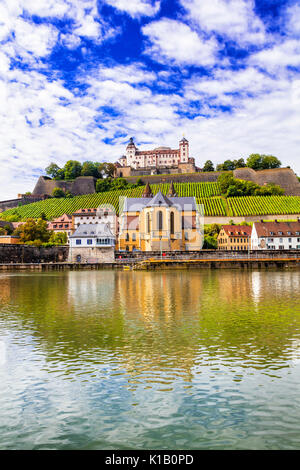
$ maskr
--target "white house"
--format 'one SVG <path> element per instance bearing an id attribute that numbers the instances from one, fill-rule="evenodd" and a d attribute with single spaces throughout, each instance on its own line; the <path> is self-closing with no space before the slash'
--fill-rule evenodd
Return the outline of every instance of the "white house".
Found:
<path id="1" fill-rule="evenodd" d="M 273 222 L 254 222 L 251 237 L 251 246 L 253 250 L 283 250 L 300 249 L 300 220 L 293 222 L 280 222 L 276 220 Z"/>
<path id="2" fill-rule="evenodd" d="M 88 263 L 109 263 L 114 262 L 114 253 L 116 238 L 107 224 L 103 223 L 97 224 L 84 224 L 79 226 L 69 238 L 69 262 Z"/>

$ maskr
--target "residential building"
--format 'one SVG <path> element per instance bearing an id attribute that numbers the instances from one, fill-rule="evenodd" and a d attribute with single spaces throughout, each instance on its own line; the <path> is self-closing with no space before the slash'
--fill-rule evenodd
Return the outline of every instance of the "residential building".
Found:
<path id="1" fill-rule="evenodd" d="M 263 221 L 254 223 L 251 238 L 252 249 L 257 250 L 283 250 L 300 249 L 300 220 L 293 222 L 276 221 L 272 222 L 265 222 Z"/>
<path id="2" fill-rule="evenodd" d="M 48 228 L 49 230 L 53 230 L 55 233 L 64 232 L 66 233 L 68 237 L 71 235 L 72 231 L 72 216 L 68 214 L 63 214 L 63 215 L 59 217 L 54 219 L 48 223 Z"/>
<path id="3" fill-rule="evenodd" d="M 138 250 L 141 251 L 182 251 L 201 250 L 203 243 L 203 231 L 201 231 L 201 216 L 194 197 L 177 197 L 175 193 L 173 185 L 171 184 L 170 193 L 167 197 L 159 191 L 154 197 L 149 187 L 148 183 L 141 198 L 125 198 L 123 209 L 120 215 L 120 228 L 118 244 L 119 250 L 130 251 Z"/>
<path id="4" fill-rule="evenodd" d="M 96 224 L 81 224 L 69 238 L 70 249 L 69 250 L 69 262 L 92 263 L 109 263 L 114 261 L 114 253 L 116 238 L 112 232 L 108 224 L 102 223 Z"/>
<path id="5" fill-rule="evenodd" d="M 104 206 L 100 206 L 97 208 L 84 208 L 78 210 L 72 214 L 72 218 L 73 230 L 76 230 L 80 225 L 93 224 L 107 224 L 114 235 L 117 235 L 118 227 L 117 218 L 114 207 L 109 205 Z"/>
<path id="6" fill-rule="evenodd" d="M 237 225 L 223 225 L 218 236 L 218 250 L 235 251 L 245 251 L 251 249 L 251 236 L 252 228 L 251 226 Z"/>

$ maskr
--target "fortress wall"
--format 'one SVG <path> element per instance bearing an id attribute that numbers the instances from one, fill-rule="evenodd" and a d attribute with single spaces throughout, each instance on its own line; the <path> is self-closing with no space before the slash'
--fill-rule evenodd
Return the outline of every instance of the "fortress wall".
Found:
<path id="1" fill-rule="evenodd" d="M 52 195 L 54 188 L 59 188 L 70 192 L 74 195 L 79 195 L 95 193 L 96 178 L 92 177 L 79 177 L 74 180 L 67 181 L 63 180 L 54 180 L 50 178 L 44 176 L 40 176 L 33 191 L 32 195 L 43 194 Z"/>
<path id="2" fill-rule="evenodd" d="M 146 175 L 126 177 L 125 179 L 130 183 L 135 183 L 140 177 L 144 183 L 154 184 L 174 182 L 182 183 L 187 182 L 217 182 L 218 177 L 222 172 L 214 172 L 202 173 L 181 173 L 175 174 L 153 175 Z"/>
<path id="3" fill-rule="evenodd" d="M 300 196 L 300 183 L 296 175 L 292 169 L 286 168 L 273 169 L 256 171 L 252 169 L 248 168 L 242 168 L 234 171 L 234 175 L 236 178 L 255 182 L 261 186 L 268 183 L 272 183 L 281 186 L 285 191 L 285 195 L 295 195 Z"/>

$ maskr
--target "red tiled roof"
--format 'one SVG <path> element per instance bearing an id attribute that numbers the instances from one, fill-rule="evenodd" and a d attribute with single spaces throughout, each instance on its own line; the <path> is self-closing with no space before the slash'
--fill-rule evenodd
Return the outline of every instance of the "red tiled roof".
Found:
<path id="1" fill-rule="evenodd" d="M 283 237 L 296 236 L 300 236 L 300 221 L 296 222 L 256 222 L 255 227 L 257 234 L 259 238 L 264 237 Z"/>
<path id="2" fill-rule="evenodd" d="M 252 227 L 251 226 L 235 225 L 223 225 L 222 227 L 227 235 L 232 236 L 238 237 L 239 236 L 251 236 L 252 231 Z"/>

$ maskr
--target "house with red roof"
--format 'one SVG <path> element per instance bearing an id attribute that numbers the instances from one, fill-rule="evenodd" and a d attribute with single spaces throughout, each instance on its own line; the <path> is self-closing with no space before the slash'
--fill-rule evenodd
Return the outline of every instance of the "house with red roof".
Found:
<path id="1" fill-rule="evenodd" d="M 252 227 L 244 225 L 223 225 L 217 239 L 218 243 L 218 250 L 235 251 L 248 251 L 251 247 L 251 239 Z"/>

